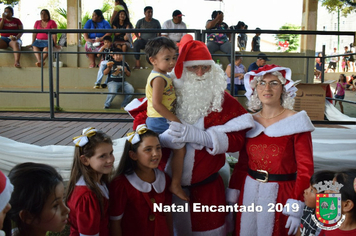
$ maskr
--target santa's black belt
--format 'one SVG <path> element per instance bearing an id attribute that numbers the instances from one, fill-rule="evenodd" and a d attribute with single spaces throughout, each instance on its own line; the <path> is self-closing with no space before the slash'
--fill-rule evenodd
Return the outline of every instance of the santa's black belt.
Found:
<path id="1" fill-rule="evenodd" d="M 288 181 L 295 180 L 297 176 L 297 173 L 285 174 L 269 174 L 267 171 L 263 170 L 251 170 L 249 167 L 248 169 L 248 174 L 253 178 L 258 181 L 262 182 L 277 181 Z"/>
<path id="2" fill-rule="evenodd" d="M 218 173 L 215 173 L 211 175 L 205 179 L 199 182 L 191 184 L 192 185 L 186 186 L 181 186 L 184 187 L 195 187 L 204 185 L 212 182 L 217 179 L 219 175 Z"/>

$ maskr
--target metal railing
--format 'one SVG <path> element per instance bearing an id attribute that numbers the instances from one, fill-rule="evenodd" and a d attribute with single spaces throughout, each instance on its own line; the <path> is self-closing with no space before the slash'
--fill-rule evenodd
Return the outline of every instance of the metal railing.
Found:
<path id="1" fill-rule="evenodd" d="M 48 59 L 49 87 L 49 91 L 44 91 L 43 64 L 41 67 L 41 91 L 33 91 L 29 90 L 25 91 L 20 91 L 8 90 L 6 91 L 0 90 L 0 93 L 49 93 L 49 117 L 23 117 L 20 119 L 39 120 L 53 120 L 60 121 L 77 120 L 74 118 L 55 118 L 55 111 L 54 98 L 56 98 L 56 106 L 60 108 L 59 99 L 60 94 L 111 94 L 124 95 L 124 92 L 113 93 L 105 92 L 76 92 L 60 91 L 59 86 L 60 77 L 59 74 L 59 58 L 61 54 L 90 54 L 88 53 L 98 54 L 98 52 L 71 52 L 53 51 L 52 35 L 59 33 L 75 34 L 92 33 L 119 33 L 117 32 L 129 33 L 193 33 L 196 40 L 205 41 L 207 34 L 221 32 L 231 34 L 231 54 L 212 54 L 212 56 L 229 57 L 233 63 L 235 56 L 235 37 L 237 33 L 246 33 L 250 34 L 254 33 L 273 34 L 288 34 L 311 35 L 341 35 L 355 37 L 355 32 L 317 31 L 287 30 L 220 30 L 181 29 L 172 30 L 156 29 L 95 29 L 91 30 L 85 29 L 62 29 L 36 30 L 3 30 L 0 32 L 9 33 L 17 32 L 28 33 L 41 33 L 46 32 L 48 35 L 48 52 L 10 51 L 0 51 L 0 53 L 12 53 L 16 52 L 23 53 L 40 53 L 43 59 L 43 54 L 48 53 Z M 306 58 L 306 82 L 309 82 L 308 74 L 309 70 L 309 60 L 317 58 L 317 56 L 301 56 L 279 55 L 277 56 L 265 54 L 271 58 Z M 101 122 L 105 121 L 110 122 L 132 122 L 132 119 L 79 119 L 82 121 L 96 121 Z M 322 61 L 322 68 L 325 68 L 325 59 L 331 57 L 335 57 L 336 55 L 328 56 L 325 55 L 325 45 L 323 48 L 321 63 Z M 234 68 L 232 65 L 231 70 L 231 94 L 234 94 Z M 53 55 L 56 59 L 56 84 L 53 83 L 53 79 L 54 75 L 53 70 Z M 132 55 L 137 54 L 144 55 L 144 53 L 128 52 L 123 52 L 122 55 Z M 4 116 L 0 116 L 0 119 L 13 119 L 13 117 Z M 256 55 L 241 55 L 241 57 L 256 57 Z M 352 54 L 340 54 L 336 56 L 355 55 L 356 53 Z M 322 83 L 324 80 L 324 71 L 322 71 Z M 134 93 L 131 95 L 145 95 L 141 93 Z M 342 100 L 342 102 L 353 103 L 352 101 Z M 240 97 L 244 97 L 244 95 L 236 95 Z"/>

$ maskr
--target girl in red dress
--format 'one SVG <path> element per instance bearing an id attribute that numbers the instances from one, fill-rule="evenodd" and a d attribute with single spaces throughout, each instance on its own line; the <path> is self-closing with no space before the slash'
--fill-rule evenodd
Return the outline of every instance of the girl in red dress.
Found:
<path id="1" fill-rule="evenodd" d="M 155 206 L 160 206 L 171 205 L 172 195 L 167 189 L 170 185 L 169 177 L 157 168 L 162 156 L 161 147 L 158 137 L 156 133 L 146 128 L 146 125 L 139 125 L 134 133 L 129 134 L 128 141 L 125 150 L 128 150 L 121 160 L 117 171 L 116 176 L 110 184 L 110 221 L 111 235 L 133 235 L 160 236 L 173 235 L 172 219 L 170 213 L 163 213 L 162 210 L 154 210 Z"/>
<path id="2" fill-rule="evenodd" d="M 62 176 L 53 167 L 45 164 L 27 162 L 16 165 L 9 173 L 9 178 L 14 187 L 14 190 L 11 196 L 10 203 L 11 207 L 6 217 L 12 221 L 15 225 L 16 229 L 12 236 L 46 236 L 48 232 L 60 232 L 66 227 L 69 210 L 64 201 L 65 193 Z M 11 235 L 11 225 L 9 220 L 5 220 L 10 223 L 10 226 L 6 230 L 7 235 Z"/>
<path id="3" fill-rule="evenodd" d="M 102 132 L 90 127 L 83 130 L 82 135 L 74 138 L 75 148 L 74 159 L 67 191 L 67 204 L 71 211 L 69 215 L 69 222 L 71 226 L 70 233 L 71 236 L 87 235 L 92 235 L 109 236 L 109 231 L 108 225 L 109 221 L 108 209 L 109 201 L 109 197 L 107 185 L 109 181 L 109 177 L 112 172 L 114 161 L 112 142 L 111 138 Z"/>

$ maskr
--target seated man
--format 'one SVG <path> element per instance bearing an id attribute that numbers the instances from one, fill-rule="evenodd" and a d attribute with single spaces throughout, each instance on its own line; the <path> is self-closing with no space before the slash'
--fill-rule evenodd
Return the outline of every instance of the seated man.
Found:
<path id="1" fill-rule="evenodd" d="M 259 67 L 263 67 L 266 63 L 266 61 L 270 61 L 266 55 L 267 54 L 261 53 L 260 52 L 257 56 L 257 61 L 252 63 L 252 65 L 251 63 L 247 71 L 247 72 L 255 70 L 258 70 Z"/>
<path id="2" fill-rule="evenodd" d="M 125 76 L 130 77 L 131 73 L 128 63 L 122 61 L 123 55 L 121 54 L 122 50 L 118 48 L 113 48 L 113 59 L 108 62 L 104 71 L 104 75 L 108 75 L 108 81 L 107 85 L 110 93 L 116 93 L 120 91 L 123 86 L 123 91 L 125 95 L 124 100 L 121 105 L 122 110 L 131 100 L 134 92 L 133 86 L 129 83 L 123 80 Z M 108 109 L 116 94 L 108 94 L 106 99 L 104 109 Z"/>
<path id="3" fill-rule="evenodd" d="M 161 29 L 161 27 L 160 22 L 152 17 L 153 15 L 153 8 L 150 6 L 144 7 L 144 11 L 145 17 L 137 21 L 136 25 L 136 29 Z M 144 49 L 146 44 L 148 40 L 156 37 L 159 36 L 159 33 L 135 33 L 137 38 L 134 43 L 134 52 L 138 52 L 139 53 L 141 49 Z M 135 64 L 135 69 L 140 69 L 141 65 L 140 64 L 140 56 L 139 54 L 135 54 L 136 63 Z"/>
<path id="4" fill-rule="evenodd" d="M 182 20 L 182 16 L 185 16 L 179 10 L 175 10 L 172 15 L 173 19 L 168 20 L 162 24 L 162 29 L 187 29 L 186 25 Z M 162 33 L 162 36 L 165 36 L 177 43 L 180 42 L 181 38 L 187 33 L 178 33 L 173 32 L 175 33 Z"/>

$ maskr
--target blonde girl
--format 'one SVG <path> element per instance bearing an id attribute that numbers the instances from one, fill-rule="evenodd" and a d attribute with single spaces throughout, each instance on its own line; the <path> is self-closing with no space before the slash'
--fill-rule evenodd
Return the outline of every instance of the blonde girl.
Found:
<path id="1" fill-rule="evenodd" d="M 114 158 L 113 153 L 112 141 L 109 136 L 102 132 L 90 127 L 83 130 L 82 135 L 74 138 L 75 148 L 74 159 L 67 191 L 67 204 L 71 211 L 69 215 L 69 221 L 71 226 L 70 233 L 71 236 L 84 235 L 93 235 L 108 236 L 109 232 L 108 223 L 109 223 L 108 212 L 108 208 L 109 198 L 107 186 L 111 174 L 113 169 Z"/>

